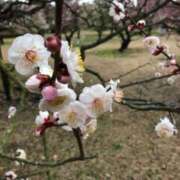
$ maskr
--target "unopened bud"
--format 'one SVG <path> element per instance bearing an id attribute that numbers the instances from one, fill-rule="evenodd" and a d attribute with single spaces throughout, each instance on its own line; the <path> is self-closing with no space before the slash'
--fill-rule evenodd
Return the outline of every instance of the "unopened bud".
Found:
<path id="1" fill-rule="evenodd" d="M 61 45 L 60 40 L 57 36 L 53 35 L 51 36 L 49 36 L 45 41 L 45 45 L 48 49 L 49 50 L 52 52 L 56 52 L 60 50 L 60 43 Z"/>

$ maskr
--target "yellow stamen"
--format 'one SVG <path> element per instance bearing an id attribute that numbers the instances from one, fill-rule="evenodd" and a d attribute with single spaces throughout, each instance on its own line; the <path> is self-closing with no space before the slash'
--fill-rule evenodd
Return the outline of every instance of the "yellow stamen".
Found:
<path id="1" fill-rule="evenodd" d="M 51 101 L 49 101 L 49 104 L 52 106 L 57 106 L 63 104 L 67 98 L 66 96 L 59 96 L 57 97 Z"/>
<path id="2" fill-rule="evenodd" d="M 104 108 L 102 100 L 97 98 L 97 99 L 94 100 L 93 105 L 94 109 L 96 112 L 100 112 L 103 111 Z"/>
<path id="3" fill-rule="evenodd" d="M 26 60 L 30 61 L 31 63 L 35 63 L 33 62 L 37 61 L 37 53 L 33 50 L 28 50 L 25 54 L 25 56 Z"/>

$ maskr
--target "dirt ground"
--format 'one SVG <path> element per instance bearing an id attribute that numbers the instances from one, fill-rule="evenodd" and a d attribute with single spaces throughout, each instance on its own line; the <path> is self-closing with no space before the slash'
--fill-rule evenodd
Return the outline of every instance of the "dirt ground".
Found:
<path id="1" fill-rule="evenodd" d="M 115 104 L 113 109 L 113 113 L 107 113 L 100 117 L 98 121 L 98 128 L 95 134 L 93 135 L 84 142 L 86 154 L 97 155 L 95 159 L 82 162 L 76 162 L 59 167 L 51 169 L 52 180 L 145 180 L 180 180 L 180 135 L 167 139 L 162 139 L 157 137 L 154 130 L 155 125 L 159 122 L 159 118 L 168 114 L 165 112 L 141 112 L 130 109 L 124 106 Z M 153 77 L 155 73 L 160 71 L 157 65 L 161 61 L 163 61 L 163 56 L 156 57 L 152 57 L 144 47 L 143 49 L 142 38 L 132 42 L 129 49 L 120 55 L 116 50 L 119 46 L 118 38 L 111 41 L 95 49 L 89 51 L 87 54 L 86 66 L 97 71 L 107 80 L 124 74 L 142 65 L 146 64 L 145 66 L 121 78 L 121 83 L 123 84 L 147 78 Z M 41 139 L 34 136 L 34 120 L 37 110 L 36 111 L 37 104 L 29 105 L 28 103 L 26 110 L 21 111 L 11 120 L 7 120 L 6 114 L 8 106 L 1 100 L 0 119 L 0 137 L 1 150 L 12 156 L 17 148 L 26 149 L 28 160 L 37 159 L 43 159 L 41 141 Z M 148 84 L 124 89 L 125 96 L 128 97 L 139 98 L 139 97 L 161 101 L 180 100 L 180 95 L 179 88 L 180 82 L 178 77 L 173 85 L 169 85 L 166 80 L 158 81 Z M 60 129 L 52 129 L 48 130 L 47 134 L 51 159 L 57 158 L 62 159 L 74 156 L 78 153 L 73 135 Z M 17 167 L 11 162 L 0 159 L 0 176 L 6 171 L 11 169 L 15 170 L 18 174 L 26 174 L 29 170 L 33 171 L 37 169 L 36 167 L 23 166 Z M 176 36 L 172 36 L 168 39 L 162 36 L 162 41 L 169 45 L 172 51 L 177 54 L 177 59 L 180 58 L 179 49 L 176 45 Z M 85 73 L 86 84 L 88 85 L 97 82 L 95 78 Z M 32 180 L 42 180 L 46 179 L 44 175 L 31 177 Z M 179 115 L 175 115 L 177 127 L 180 130 L 180 120 Z"/>

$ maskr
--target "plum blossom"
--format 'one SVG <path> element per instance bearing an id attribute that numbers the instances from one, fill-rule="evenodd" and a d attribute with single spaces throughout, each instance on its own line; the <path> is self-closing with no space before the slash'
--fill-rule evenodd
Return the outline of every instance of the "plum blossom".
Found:
<path id="1" fill-rule="evenodd" d="M 79 100 L 86 105 L 88 109 L 90 112 L 91 113 L 96 116 L 108 111 L 112 112 L 113 95 L 112 91 L 106 91 L 106 87 L 105 89 L 101 84 L 97 84 L 90 87 L 85 87 L 80 95 Z"/>
<path id="2" fill-rule="evenodd" d="M 80 52 L 78 50 L 74 51 L 71 50 L 69 46 L 67 41 L 61 41 L 61 54 L 63 62 L 67 67 L 67 69 L 73 83 L 82 83 L 84 82 L 82 78 L 82 74 L 85 70 L 84 65 L 84 63 L 80 55 Z"/>
<path id="3" fill-rule="evenodd" d="M 26 160 L 27 158 L 26 152 L 22 149 L 17 149 L 16 152 L 16 158 L 23 159 L 21 160 Z M 20 164 L 20 162 L 16 161 L 15 163 L 18 167 Z"/>
<path id="4" fill-rule="evenodd" d="M 74 91 L 72 89 L 68 88 L 63 88 L 61 89 L 57 89 L 56 96 L 54 96 L 54 98 L 49 100 L 47 97 L 43 97 L 40 102 L 39 105 L 39 109 L 42 111 L 59 112 L 58 111 L 63 108 L 71 102 L 76 100 L 76 95 Z"/>
<path id="5" fill-rule="evenodd" d="M 37 126 L 39 126 L 43 124 L 44 124 L 45 120 L 49 118 L 49 113 L 46 111 L 42 112 L 44 111 L 39 111 L 39 115 L 36 116 L 35 122 Z"/>
<path id="6" fill-rule="evenodd" d="M 123 91 L 119 88 L 118 87 L 119 82 L 120 84 L 120 80 L 119 79 L 114 81 L 112 80 L 111 79 L 106 87 L 106 90 L 109 91 L 111 91 L 113 94 L 113 98 L 116 102 L 120 103 L 121 102 L 124 95 Z"/>
<path id="7" fill-rule="evenodd" d="M 155 130 L 158 136 L 161 137 L 170 137 L 177 133 L 177 130 L 174 124 L 171 123 L 168 117 L 163 117 L 165 118 L 161 118 L 159 123 L 155 126 Z"/>
<path id="8" fill-rule="evenodd" d="M 39 115 L 36 116 L 35 121 L 35 122 L 37 126 L 35 133 L 38 137 L 39 136 L 43 134 L 47 128 L 54 126 L 56 124 L 56 120 L 55 119 L 50 117 L 49 112 L 46 111 L 42 112 L 44 111 L 39 111 Z"/>
<path id="9" fill-rule="evenodd" d="M 20 36 L 15 39 L 12 44 L 8 51 L 8 59 L 10 63 L 14 64 L 17 72 L 23 75 L 31 75 L 34 71 L 35 68 L 38 67 L 40 68 L 40 72 L 44 72 L 44 66 L 48 66 L 48 60 L 50 56 L 50 52 L 48 51 L 44 45 L 44 40 L 42 36 L 38 35 L 29 34 L 25 34 L 25 35 Z"/>
<path id="10" fill-rule="evenodd" d="M 142 28 L 143 30 L 146 24 L 146 21 L 142 19 L 138 21 L 136 25 L 138 29 L 142 30 Z"/>
<path id="11" fill-rule="evenodd" d="M 120 79 L 116 80 L 115 81 L 111 79 L 108 83 L 107 87 L 106 85 L 106 90 L 109 91 L 110 90 L 114 92 L 118 89 L 118 84 L 120 83 Z"/>
<path id="12" fill-rule="evenodd" d="M 8 119 L 10 119 L 15 116 L 15 115 L 17 111 L 17 110 L 15 106 L 10 106 L 8 110 Z"/>
<path id="13" fill-rule="evenodd" d="M 117 0 L 114 0 L 110 8 L 109 13 L 110 16 L 113 17 L 114 21 L 117 22 L 125 18 L 125 10 L 124 5 Z"/>
<path id="14" fill-rule="evenodd" d="M 50 78 L 49 76 L 41 74 L 34 74 L 36 75 L 32 75 L 25 83 L 25 86 L 28 90 L 29 91 L 33 93 L 40 93 L 41 89 L 41 86 L 47 84 Z"/>
<path id="15" fill-rule="evenodd" d="M 28 90 L 29 91 L 33 93 L 41 93 L 41 92 L 43 88 L 44 87 L 49 86 L 50 76 L 41 74 L 34 74 L 36 75 L 32 75 L 25 83 L 25 86 Z M 67 88 L 68 86 L 67 84 L 63 84 L 59 82 L 56 79 L 55 83 L 55 87 L 58 89 L 63 88 Z"/>
<path id="16" fill-rule="evenodd" d="M 5 179 L 8 180 L 14 180 L 18 177 L 16 173 L 13 171 L 7 171 L 4 176 L 5 176 Z"/>
<path id="17" fill-rule="evenodd" d="M 76 128 L 81 127 L 90 116 L 90 115 L 87 110 L 85 105 L 78 101 L 73 101 L 75 102 L 71 102 L 66 108 L 62 109 L 59 113 L 59 118 L 62 122 L 66 123 L 72 128 Z"/>
<path id="18" fill-rule="evenodd" d="M 63 120 L 64 119 L 60 118 L 60 112 L 55 112 L 53 113 L 53 117 L 55 120 L 57 125 L 64 124 L 62 127 L 62 129 L 66 130 L 67 131 L 72 131 L 72 128 L 68 125 L 69 124 L 65 125 Z"/>
<path id="19" fill-rule="evenodd" d="M 147 47 L 152 55 L 156 55 L 155 56 L 160 54 L 164 49 L 164 47 L 160 45 L 160 39 L 156 36 L 149 36 L 144 39 L 144 43 L 145 47 Z"/>

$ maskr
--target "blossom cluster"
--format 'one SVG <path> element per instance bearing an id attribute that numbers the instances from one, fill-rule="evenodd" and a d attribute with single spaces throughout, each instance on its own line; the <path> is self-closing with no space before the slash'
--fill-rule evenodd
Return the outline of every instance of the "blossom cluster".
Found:
<path id="1" fill-rule="evenodd" d="M 161 42 L 159 37 L 157 36 L 150 36 L 145 33 L 144 29 L 146 25 L 146 21 L 142 19 L 142 20 L 137 21 L 137 23 L 132 20 L 128 15 L 126 8 L 130 5 L 132 5 L 136 7 L 138 3 L 137 0 L 128 0 L 126 1 L 114 0 L 109 10 L 109 15 L 114 18 L 112 19 L 116 22 L 119 22 L 120 20 L 124 20 L 126 17 L 130 19 L 132 23 L 128 27 L 128 31 L 130 32 L 136 30 L 138 30 L 142 32 L 145 36 L 144 40 L 143 41 L 144 45 L 149 51 L 153 56 L 157 56 L 161 54 L 164 54 L 167 58 L 166 62 L 161 62 L 160 65 L 163 69 L 163 72 L 166 68 L 166 71 L 170 71 L 174 76 L 167 78 L 167 82 L 170 86 L 171 85 L 175 82 L 176 78 L 176 76 L 179 72 L 180 67 L 177 63 L 176 58 L 174 54 L 170 52 L 169 47 Z M 170 137 L 176 134 L 177 130 L 175 126 L 168 117 L 163 117 L 165 118 L 161 118 L 159 123 L 155 126 L 155 130 L 158 136 L 161 137 Z M 161 76 L 161 72 L 156 72 L 155 75 L 157 78 Z"/>
<path id="2" fill-rule="evenodd" d="M 85 69 L 83 60 L 81 58 L 80 53 L 77 48 L 75 50 L 70 47 L 67 41 L 59 40 L 59 38 L 55 36 L 48 37 L 45 41 L 41 35 L 26 34 L 16 38 L 12 44 L 8 52 L 8 58 L 10 63 L 14 64 L 17 72 L 25 76 L 29 76 L 24 86 L 32 93 L 40 94 L 42 97 L 39 104 L 39 115 L 36 117 L 35 122 L 37 126 L 36 131 L 36 135 L 42 135 L 48 127 L 61 126 L 65 129 L 68 130 L 79 128 L 82 134 L 85 138 L 96 130 L 97 122 L 97 117 L 103 113 L 108 111 L 112 112 L 112 106 L 113 100 L 120 102 L 123 96 L 123 94 L 118 88 L 119 81 L 110 81 L 108 85 L 105 87 L 100 84 L 93 85 L 89 87 L 85 87 L 79 95 L 70 87 L 72 84 L 72 88 L 77 83 L 84 83 L 82 76 Z M 57 64 L 53 64 L 51 57 L 55 58 L 59 57 Z M 56 77 L 54 77 L 55 70 L 56 72 Z"/>
<path id="3" fill-rule="evenodd" d="M 118 21 L 125 19 L 127 15 L 127 12 L 126 7 L 128 6 L 132 6 L 136 7 L 138 3 L 138 1 L 136 0 L 127 0 L 123 1 L 117 0 L 113 0 L 112 4 L 109 11 L 109 15 L 114 18 L 112 19 L 116 22 L 120 22 Z"/>

